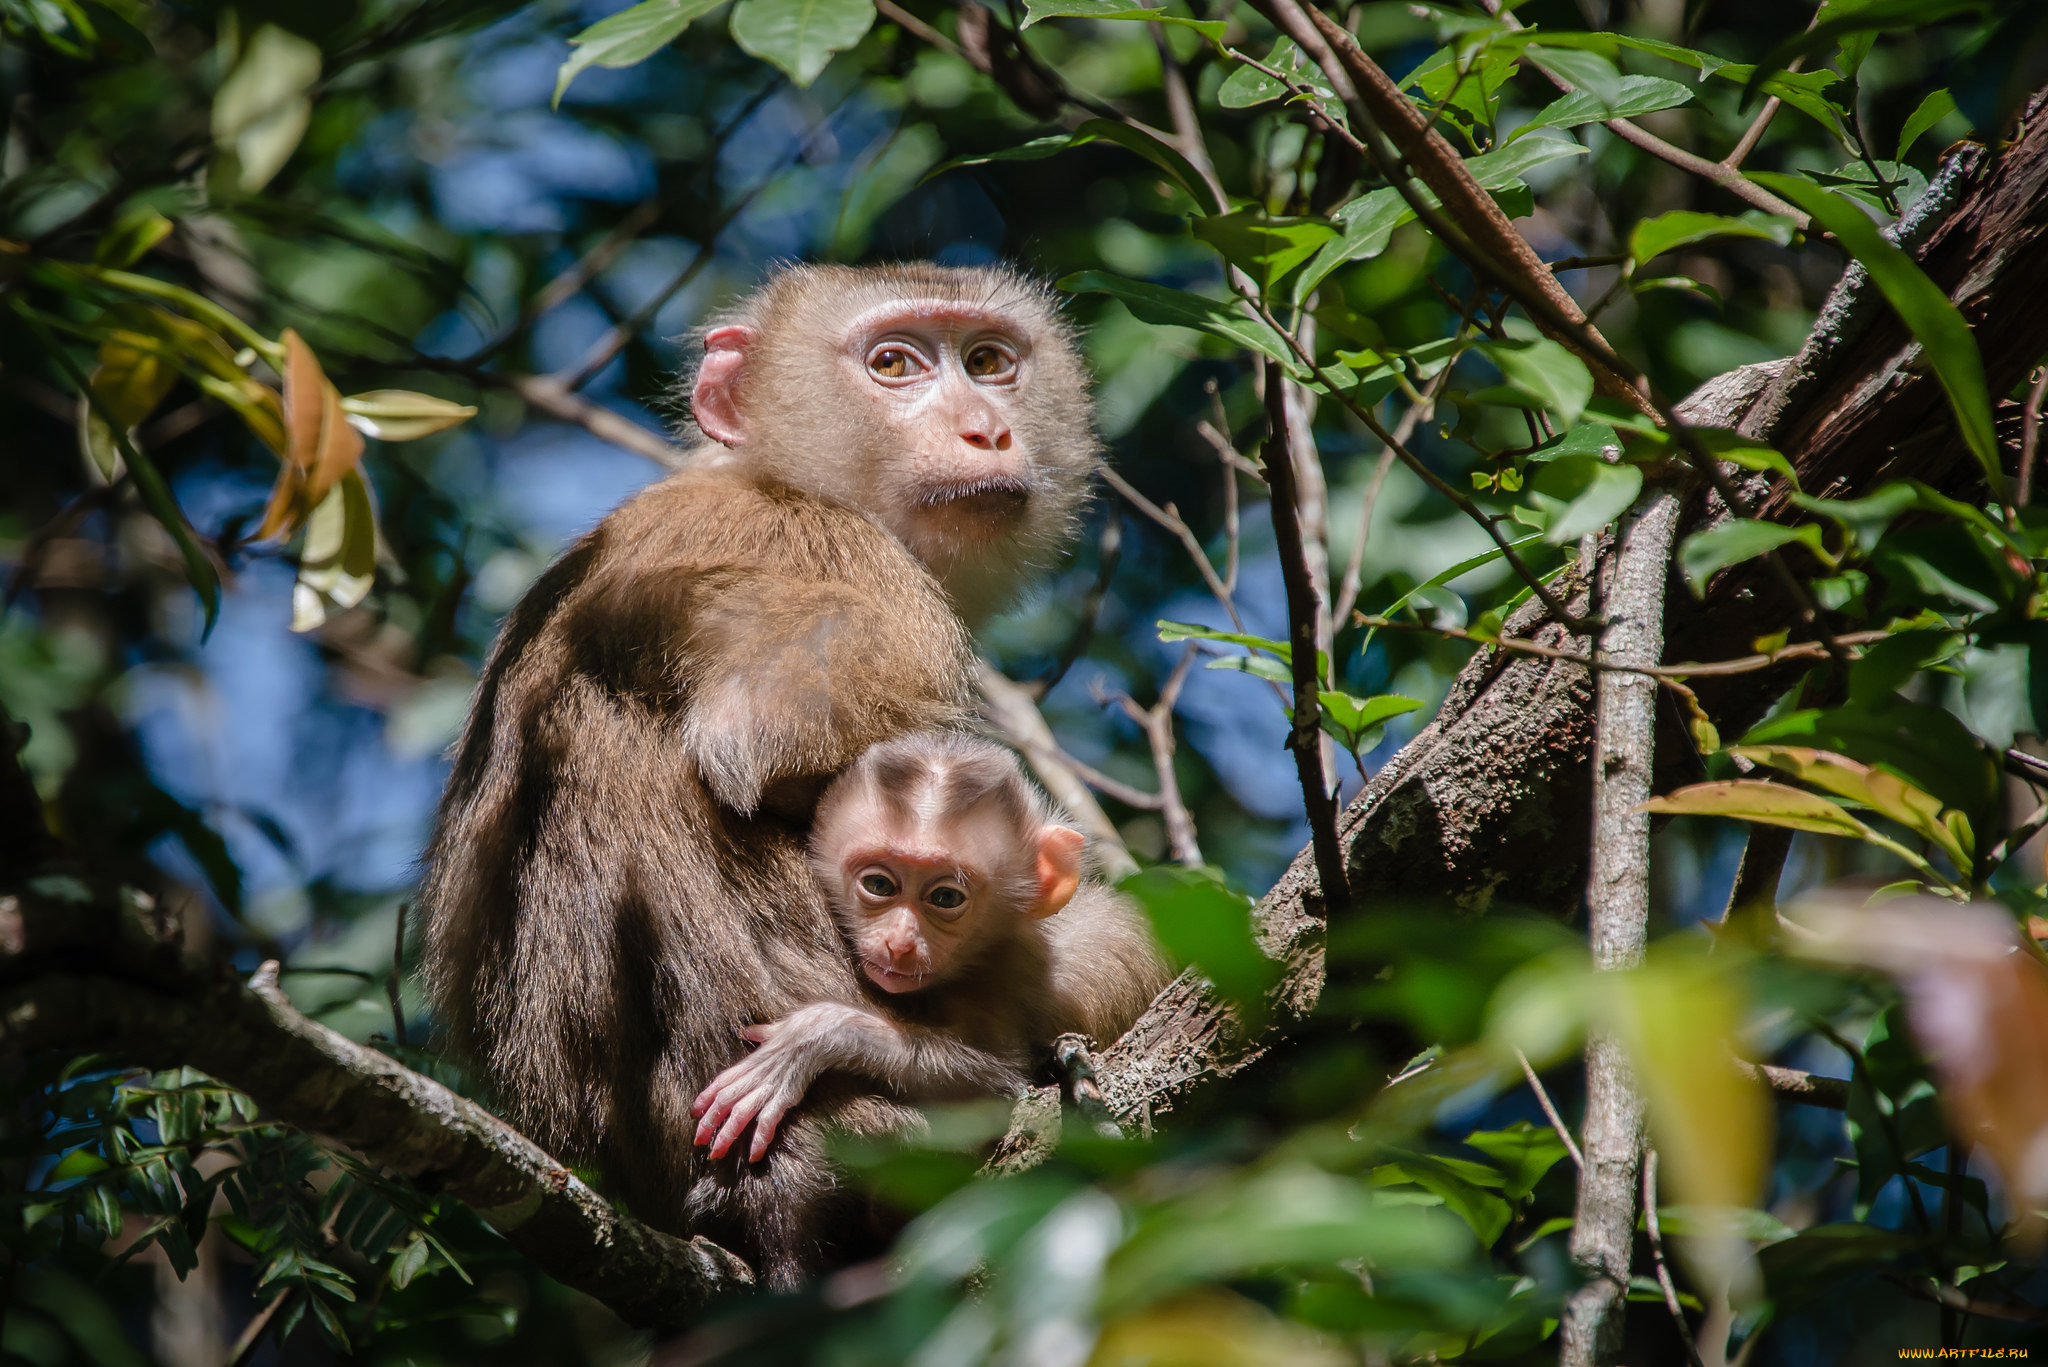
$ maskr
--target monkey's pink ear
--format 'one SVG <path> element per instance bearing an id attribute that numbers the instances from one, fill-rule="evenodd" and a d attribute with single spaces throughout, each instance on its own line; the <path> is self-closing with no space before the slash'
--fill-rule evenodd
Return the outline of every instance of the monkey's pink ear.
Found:
<path id="1" fill-rule="evenodd" d="M 1081 855 L 1086 843 L 1085 837 L 1078 832 L 1064 827 L 1048 826 L 1040 832 L 1036 862 L 1038 895 L 1026 913 L 1038 919 L 1055 914 L 1069 902 L 1078 888 L 1081 869 Z"/>
<path id="2" fill-rule="evenodd" d="M 711 330 L 704 338 L 705 356 L 697 375 L 691 402 L 691 413 L 699 429 L 708 437 L 730 448 L 741 444 L 745 428 L 733 390 L 746 365 L 746 353 L 757 337 L 756 329 L 741 325 L 726 325 Z"/>

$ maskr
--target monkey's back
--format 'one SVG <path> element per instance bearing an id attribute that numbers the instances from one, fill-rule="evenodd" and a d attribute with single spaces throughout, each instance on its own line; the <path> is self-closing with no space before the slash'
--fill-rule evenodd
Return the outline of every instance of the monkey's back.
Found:
<path id="1" fill-rule="evenodd" d="M 904 731 L 958 720 L 970 691 L 966 638 L 934 581 L 893 539 L 858 513 L 715 469 L 691 469 L 653 486 L 620 508 L 555 562 L 508 617 L 484 670 L 442 803 L 423 888 L 426 979 L 458 1046 L 483 1069 L 515 1123 L 559 1155 L 601 1161 L 643 1217 L 672 1228 L 724 1213 L 766 1174 L 700 1160 L 687 1110 L 697 1090 L 743 1051 L 737 1030 L 816 1000 L 858 1001 L 859 986 L 803 851 L 804 795 L 872 743 Z M 861 1128 L 901 1123 L 902 1111 L 874 1096 L 825 1098 L 835 1123 Z M 815 1127 L 802 1119 L 767 1166 L 817 1166 Z M 732 803 L 750 792 L 767 806 L 745 816 Z"/>

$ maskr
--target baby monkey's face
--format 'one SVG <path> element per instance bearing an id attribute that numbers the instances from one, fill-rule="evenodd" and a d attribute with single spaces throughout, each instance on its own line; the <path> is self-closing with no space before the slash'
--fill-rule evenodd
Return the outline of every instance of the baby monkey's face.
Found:
<path id="1" fill-rule="evenodd" d="M 1032 824 L 1022 829 L 994 803 L 963 811 L 932 811 L 921 806 L 888 808 L 871 800 L 840 804 L 813 835 L 818 871 L 866 978 L 887 993 L 913 992 L 944 981 L 980 957 L 996 940 L 1021 932 L 1031 920 L 1055 913 L 1071 897 L 1077 880 L 1080 836 L 1063 828 Z"/>

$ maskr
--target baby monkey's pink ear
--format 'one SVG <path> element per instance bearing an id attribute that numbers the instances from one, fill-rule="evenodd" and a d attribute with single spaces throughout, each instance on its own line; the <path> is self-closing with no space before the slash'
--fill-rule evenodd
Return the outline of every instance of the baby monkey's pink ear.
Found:
<path id="1" fill-rule="evenodd" d="M 1081 870 L 1081 855 L 1086 843 L 1085 837 L 1074 830 L 1057 826 L 1047 826 L 1039 834 L 1036 868 L 1038 891 L 1036 899 L 1026 910 L 1029 915 L 1040 918 L 1057 913 L 1069 902 L 1078 888 Z"/>
<path id="2" fill-rule="evenodd" d="M 697 374 L 691 402 L 692 417 L 704 435 L 730 448 L 739 445 L 744 435 L 744 423 L 733 391 L 746 363 L 746 353 L 758 337 L 755 329 L 741 325 L 728 325 L 713 329 L 704 337 L 705 356 Z"/>

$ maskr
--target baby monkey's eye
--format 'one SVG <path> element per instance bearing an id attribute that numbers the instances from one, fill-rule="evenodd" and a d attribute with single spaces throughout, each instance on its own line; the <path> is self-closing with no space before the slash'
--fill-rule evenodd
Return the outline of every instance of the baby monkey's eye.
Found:
<path id="1" fill-rule="evenodd" d="M 873 375 L 882 379 L 906 379 L 914 377 L 924 369 L 923 363 L 911 352 L 901 347 L 885 346 L 874 352 L 869 358 L 868 367 Z"/>
<path id="2" fill-rule="evenodd" d="M 859 880 L 861 888 L 872 896 L 883 898 L 894 896 L 898 889 L 896 882 L 886 874 L 878 872 L 871 872 L 861 876 Z"/>
<path id="3" fill-rule="evenodd" d="M 965 905 L 967 897 L 963 890 L 957 887 L 948 885 L 940 885 L 929 890 L 926 894 L 926 902 L 935 908 L 942 910 L 957 910 Z"/>
<path id="4" fill-rule="evenodd" d="M 965 355 L 965 368 L 972 377 L 986 380 L 1007 378 L 1014 374 L 1017 362 L 1006 350 L 993 344 L 983 343 L 972 347 Z"/>

